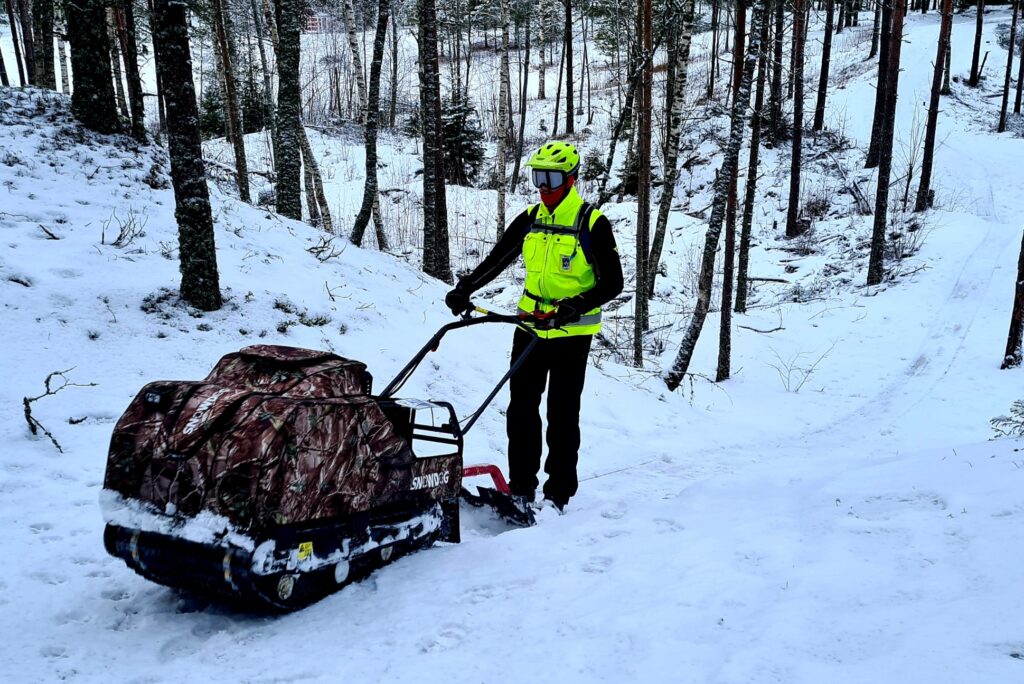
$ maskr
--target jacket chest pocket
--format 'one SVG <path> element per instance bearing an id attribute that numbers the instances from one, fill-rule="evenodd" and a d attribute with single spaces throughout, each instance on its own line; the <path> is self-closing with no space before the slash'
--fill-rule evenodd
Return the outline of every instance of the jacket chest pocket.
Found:
<path id="1" fill-rule="evenodd" d="M 541 273 L 545 268 L 545 254 L 547 250 L 547 236 L 535 233 L 529 235 L 524 239 L 523 246 L 523 252 L 525 267 L 528 273 Z"/>
<path id="2" fill-rule="evenodd" d="M 556 236 L 552 241 L 546 264 L 546 272 L 555 275 L 570 276 L 578 273 L 583 265 L 584 260 L 580 249 L 578 240 L 573 236 Z"/>

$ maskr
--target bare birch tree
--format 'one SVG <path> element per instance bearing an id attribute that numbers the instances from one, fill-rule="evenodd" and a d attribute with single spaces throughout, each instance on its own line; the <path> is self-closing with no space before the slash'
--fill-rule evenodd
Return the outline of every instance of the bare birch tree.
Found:
<path id="1" fill-rule="evenodd" d="M 679 351 L 670 369 L 664 377 L 668 390 L 673 391 L 679 387 L 688 371 L 695 347 L 710 306 L 715 260 L 725 216 L 732 167 L 737 166 L 742 145 L 746 118 L 746 105 L 749 101 L 755 63 L 760 49 L 761 23 L 764 19 L 764 0 L 754 0 L 751 23 L 751 43 L 744 60 L 743 73 L 740 83 L 739 97 L 735 98 L 732 105 L 730 119 L 730 132 L 721 169 L 715 181 L 711 215 L 702 256 L 698 287 L 698 297 Z"/>

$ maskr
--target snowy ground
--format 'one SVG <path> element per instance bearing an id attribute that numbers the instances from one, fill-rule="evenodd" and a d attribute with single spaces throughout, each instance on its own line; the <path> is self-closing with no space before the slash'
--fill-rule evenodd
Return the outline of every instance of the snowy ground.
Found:
<path id="1" fill-rule="evenodd" d="M 165 295 L 178 281 L 172 192 L 142 182 L 166 178 L 159 152 L 82 137 L 58 107 L 34 95 L 0 92 L 0 301 L 3 305 L 5 382 L 0 390 L 0 519 L 9 560 L 0 582 L 0 674 L 4 681 L 481 682 L 551 680 L 581 682 L 1024 682 L 1024 599 L 1015 588 L 1024 554 L 1024 442 L 990 440 L 989 420 L 1022 396 L 1019 372 L 999 371 L 1021 232 L 1020 137 L 993 134 L 995 74 L 1006 54 L 992 41 L 986 90 L 976 94 L 959 87 L 944 104 L 936 171 L 941 208 L 929 214 L 930 233 L 914 264 L 926 268 L 879 289 L 851 286 L 795 304 L 764 290 L 765 306 L 735 322 L 778 333 L 734 332 L 734 379 L 719 386 L 697 380 L 684 394 L 668 395 L 658 379 L 603 359 L 591 368 L 584 403 L 583 483 L 567 514 L 531 529 L 506 531 L 480 515 L 467 515 L 464 544 L 416 553 L 298 614 L 274 619 L 244 615 L 149 584 L 103 553 L 98 498 L 111 426 L 140 385 L 157 378 L 199 378 L 225 353 L 258 340 L 330 349 L 368 362 L 380 387 L 447 316 L 443 285 L 425 278 L 403 260 L 336 242 L 341 255 L 321 263 L 305 250 L 321 240 L 315 229 L 273 217 L 215 191 L 219 265 L 228 305 L 216 313 L 188 312 Z M 508 330 L 489 330 L 454 336 L 409 384 L 408 395 L 450 399 L 468 413 L 500 374 L 507 360 Z M 901 78 L 900 120 L 908 123 L 927 92 L 938 21 L 935 15 L 910 17 Z M 868 68 L 829 100 L 830 114 L 849 113 L 846 135 L 862 146 L 873 95 Z M 504 431 L 501 395 L 467 441 L 470 460 L 503 462 Z M 48 372 L 69 369 L 74 386 L 31 406 L 65 451 L 27 433 L 21 397 L 40 395 Z M 774 235 L 765 234 L 753 257 L 757 273 L 771 276 L 794 264 L 800 280 L 825 267 L 822 253 L 782 263 Z M 954 27 L 953 73 L 964 74 L 970 62 L 970 16 Z M 710 316 L 693 369 L 708 374 L 713 367 L 718 320 Z M 678 218 L 679 253 L 699 236 L 699 222 Z M 144 232 L 116 246 L 118 226 L 134 216 Z M 622 251 L 629 253 L 629 206 L 617 207 Z M 675 354 L 675 333 L 667 335 L 664 362 Z M 496 303 L 512 298 L 511 281 Z M 666 281 L 682 292 L 681 276 Z"/>

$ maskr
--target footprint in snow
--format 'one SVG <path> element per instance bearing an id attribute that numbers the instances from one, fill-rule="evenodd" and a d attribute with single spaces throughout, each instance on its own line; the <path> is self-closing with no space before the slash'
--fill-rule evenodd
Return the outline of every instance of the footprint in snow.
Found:
<path id="1" fill-rule="evenodd" d="M 54 526 L 52 524 L 45 522 L 40 522 L 36 523 L 30 524 L 30 529 L 34 534 L 38 534 L 42 532 L 51 530 Z"/>
<path id="2" fill-rule="evenodd" d="M 465 639 L 467 634 L 467 630 L 463 625 L 455 623 L 445 623 L 436 636 L 426 638 L 420 641 L 419 647 L 421 653 L 427 653 L 451 650 L 461 645 Z"/>
<path id="3" fill-rule="evenodd" d="M 60 645 L 47 645 L 40 648 L 40 654 L 44 657 L 50 660 L 67 658 L 69 654 L 67 647 Z"/>
<path id="4" fill-rule="evenodd" d="M 59 585 L 64 583 L 66 579 L 63 575 L 41 571 L 29 573 L 29 577 L 39 582 L 53 586 Z"/>
<path id="5" fill-rule="evenodd" d="M 627 511 L 627 505 L 623 502 L 619 502 L 614 505 L 607 507 L 601 511 L 601 516 L 607 519 L 618 520 L 624 517 Z"/>
<path id="6" fill-rule="evenodd" d="M 584 564 L 582 568 L 584 572 L 599 574 L 607 572 L 613 563 L 613 558 L 606 556 L 595 556 L 590 559 Z"/>
<path id="7" fill-rule="evenodd" d="M 662 518 L 657 518 L 653 520 L 657 527 L 657 531 L 660 533 L 674 533 L 683 531 L 686 529 L 683 525 L 672 519 Z"/>

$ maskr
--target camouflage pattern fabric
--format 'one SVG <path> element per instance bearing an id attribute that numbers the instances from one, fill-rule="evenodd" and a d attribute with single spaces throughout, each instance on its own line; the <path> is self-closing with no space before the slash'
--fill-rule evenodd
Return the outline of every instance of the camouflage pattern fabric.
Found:
<path id="1" fill-rule="evenodd" d="M 146 502 L 168 515 L 193 516 L 204 510 L 224 516 L 241 530 L 258 536 L 277 525 L 350 515 L 428 495 L 434 498 L 456 495 L 461 477 L 461 458 L 416 459 L 409 443 L 372 397 L 359 394 L 332 396 L 329 391 L 363 386 L 364 364 L 317 352 L 277 347 L 251 347 L 223 358 L 205 382 L 154 382 L 143 388 L 117 423 L 111 442 L 104 486 L 126 497 Z"/>

